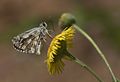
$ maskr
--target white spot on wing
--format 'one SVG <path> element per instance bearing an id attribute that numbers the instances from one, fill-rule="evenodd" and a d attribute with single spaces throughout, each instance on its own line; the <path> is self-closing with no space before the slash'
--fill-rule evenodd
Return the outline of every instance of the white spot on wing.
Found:
<path id="1" fill-rule="evenodd" d="M 26 31 L 18 35 L 12 39 L 12 41 L 15 46 L 13 46 L 17 49 L 15 50 L 25 53 L 29 53 L 27 54 L 31 53 L 40 55 L 41 53 L 41 44 L 42 40 L 45 41 L 46 37 L 47 36 L 45 36 L 48 31 L 47 28 L 46 30 L 47 24 L 44 22 L 40 24 L 39 27 L 36 27 Z M 32 38 L 31 36 L 32 34 Z"/>

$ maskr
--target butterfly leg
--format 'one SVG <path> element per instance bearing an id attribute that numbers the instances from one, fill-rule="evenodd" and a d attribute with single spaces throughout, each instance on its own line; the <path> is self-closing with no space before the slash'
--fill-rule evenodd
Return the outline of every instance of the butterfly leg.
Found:
<path id="1" fill-rule="evenodd" d="M 52 40 L 53 38 L 49 33 L 48 31 L 47 34 Z"/>

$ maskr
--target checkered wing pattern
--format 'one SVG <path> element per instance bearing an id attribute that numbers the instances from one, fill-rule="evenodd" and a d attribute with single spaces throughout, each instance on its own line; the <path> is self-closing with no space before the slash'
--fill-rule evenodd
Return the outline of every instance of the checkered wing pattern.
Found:
<path id="1" fill-rule="evenodd" d="M 31 54 L 35 54 L 40 55 L 41 53 L 41 47 L 43 40 L 44 42 L 46 38 L 45 34 L 46 35 L 48 32 L 47 28 L 46 30 L 47 24 L 44 22 L 40 24 L 39 27 L 36 27 L 24 32 L 20 34 L 15 37 L 14 36 L 12 40 L 14 48 L 18 51 L 25 53 Z"/>

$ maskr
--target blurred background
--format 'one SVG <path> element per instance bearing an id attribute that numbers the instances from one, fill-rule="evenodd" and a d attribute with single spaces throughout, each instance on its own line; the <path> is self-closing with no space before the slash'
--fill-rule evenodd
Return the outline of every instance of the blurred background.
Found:
<path id="1" fill-rule="evenodd" d="M 32 55 L 28 55 L 21 53 L 20 53 L 13 49 L 12 43 L 11 41 L 12 37 L 17 35 L 27 30 L 39 25 L 42 21 L 46 21 L 48 25 L 48 29 L 55 31 L 51 34 L 54 36 L 54 35 L 59 33 L 58 29 L 58 20 L 62 13 L 68 12 L 74 15 L 76 15 L 75 16 L 77 20 L 77 24 L 89 34 L 95 41 L 106 56 L 113 70 L 113 71 L 118 78 L 120 78 L 120 24 L 120 0 L 0 0 L 0 82 L 97 82 L 97 80 L 89 73 L 85 70 L 83 69 L 77 64 L 73 62 L 69 61 L 65 61 L 65 67 L 63 72 L 61 75 L 51 76 L 48 74 L 47 67 L 44 61 L 46 59 L 47 49 L 48 46 L 51 40 L 50 40 L 45 44 L 45 48 L 41 56 Z M 111 78 L 106 66 L 101 59 L 96 51 L 93 47 L 80 33 L 76 32 L 76 35 L 74 41 L 74 47 L 69 51 L 72 53 L 91 67 L 106 81 L 104 82 L 111 82 Z"/>

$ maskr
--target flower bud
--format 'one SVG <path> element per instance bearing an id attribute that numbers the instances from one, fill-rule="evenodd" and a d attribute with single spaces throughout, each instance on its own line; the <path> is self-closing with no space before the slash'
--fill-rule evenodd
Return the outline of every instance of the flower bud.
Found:
<path id="1" fill-rule="evenodd" d="M 59 25 L 62 30 L 66 28 L 66 29 L 70 27 L 71 26 L 76 23 L 75 17 L 71 14 L 69 13 L 66 13 L 62 14 L 62 15 L 59 20 Z"/>

